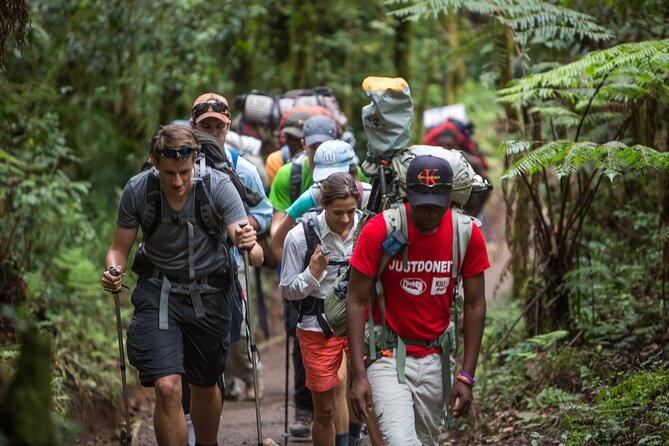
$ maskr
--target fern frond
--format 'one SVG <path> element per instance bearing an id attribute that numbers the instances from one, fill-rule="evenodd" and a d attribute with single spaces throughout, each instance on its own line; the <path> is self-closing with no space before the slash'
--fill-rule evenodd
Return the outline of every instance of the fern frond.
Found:
<path id="1" fill-rule="evenodd" d="M 529 151 L 531 147 L 531 143 L 528 141 L 523 141 L 510 140 L 506 141 L 502 141 L 499 148 L 498 153 L 500 157 L 505 156 L 513 157 L 519 154 L 524 153 Z"/>
<path id="2" fill-rule="evenodd" d="M 403 6 L 407 3 L 403 0 L 386 0 L 383 5 L 389 7 L 399 6 L 399 8 L 392 11 L 391 15 L 401 18 L 405 18 L 416 21 L 422 18 L 436 17 L 440 14 L 456 13 L 462 10 L 464 10 L 485 16 L 493 16 L 495 11 L 495 7 L 485 0 L 475 0 L 471 1 L 465 0 L 427 0 L 415 2 L 411 5 Z"/>
<path id="3" fill-rule="evenodd" d="M 564 157 L 565 151 L 565 146 L 571 145 L 567 142 L 555 141 L 545 144 L 538 148 L 531 151 L 516 162 L 505 172 L 501 178 L 502 180 L 509 179 L 524 173 L 531 175 L 539 171 L 543 171 L 547 167 L 557 163 Z"/>
<path id="4" fill-rule="evenodd" d="M 585 165 L 591 165 L 611 181 L 620 176 L 630 171 L 637 171 L 644 172 L 652 170 L 669 170 L 669 152 L 659 152 L 652 148 L 640 145 L 629 147 L 619 141 L 610 141 L 604 144 L 599 144 L 592 142 L 571 143 L 562 141 L 547 142 L 539 147 L 528 152 L 503 174 L 502 179 L 506 180 L 522 174 L 532 175 L 549 167 L 553 167 L 558 178 L 569 177 Z M 529 147 L 531 143 L 527 141 L 512 141 L 512 147 Z M 509 148 L 508 143 L 502 147 Z"/>
<path id="5" fill-rule="evenodd" d="M 586 86 L 591 87 L 603 79 L 608 79 L 608 84 L 613 84 L 618 80 L 617 75 L 621 75 L 621 80 L 635 78 L 636 85 L 643 87 L 650 85 L 658 86 L 663 84 L 669 76 L 669 64 L 663 64 L 669 57 L 669 39 L 664 40 L 627 43 L 610 48 L 589 53 L 579 60 L 543 73 L 532 74 L 516 81 L 508 87 L 499 91 L 499 101 L 508 103 L 511 98 L 521 98 L 525 102 L 535 100 L 544 99 L 546 89 L 555 89 L 559 90 Z M 639 91 L 635 89 L 630 87 L 630 91 Z"/>
<path id="6" fill-rule="evenodd" d="M 441 14 L 457 13 L 462 10 L 488 17 L 493 17 L 502 24 L 513 31 L 516 41 L 524 47 L 533 35 L 540 41 L 548 41 L 558 39 L 566 41 L 586 38 L 596 41 L 609 40 L 614 36 L 605 28 L 597 24 L 592 16 L 559 6 L 543 0 L 492 0 L 488 1 L 474 0 L 430 0 L 416 1 L 412 4 L 407 6 L 403 0 L 387 0 L 384 5 L 397 8 L 390 13 L 395 16 L 415 21 L 422 19 L 436 17 Z"/>

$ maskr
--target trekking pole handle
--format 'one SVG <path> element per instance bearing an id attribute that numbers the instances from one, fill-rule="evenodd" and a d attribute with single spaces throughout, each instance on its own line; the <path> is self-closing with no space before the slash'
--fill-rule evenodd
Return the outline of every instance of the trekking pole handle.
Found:
<path id="1" fill-rule="evenodd" d="M 250 223 L 246 222 L 241 222 L 240 224 L 239 222 L 239 226 L 242 230 L 243 229 Z M 249 251 L 245 249 L 244 251 Z"/>
<path id="2" fill-rule="evenodd" d="M 110 267 L 109 272 L 111 275 L 116 277 L 120 275 L 121 275 L 116 269 L 114 266 Z M 112 294 L 118 294 L 122 291 L 119 290 L 119 291 L 112 292 Z M 128 289 L 130 288 L 124 284 L 122 284 L 122 287 Z"/>

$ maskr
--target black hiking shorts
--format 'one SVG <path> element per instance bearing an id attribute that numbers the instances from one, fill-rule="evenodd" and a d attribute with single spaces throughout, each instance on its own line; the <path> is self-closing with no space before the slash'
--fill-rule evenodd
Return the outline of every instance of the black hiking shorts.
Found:
<path id="1" fill-rule="evenodd" d="M 168 302 L 168 330 L 159 330 L 160 279 L 140 278 L 132 296 L 132 302 L 135 308 L 132 319 L 127 331 L 127 349 L 129 362 L 138 369 L 140 381 L 143 386 L 151 387 L 158 378 L 170 375 L 187 373 L 191 383 L 199 387 L 210 387 L 216 385 L 220 376 L 224 372 L 230 339 L 231 305 L 234 294 L 234 288 L 228 284 L 205 285 L 200 287 L 200 293 L 206 317 L 201 319 L 196 318 L 193 306 L 186 286 L 173 286 Z"/>

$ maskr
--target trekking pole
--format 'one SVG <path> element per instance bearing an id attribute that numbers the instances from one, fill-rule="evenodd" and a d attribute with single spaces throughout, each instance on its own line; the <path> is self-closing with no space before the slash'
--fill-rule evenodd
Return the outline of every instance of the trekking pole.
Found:
<path id="1" fill-rule="evenodd" d="M 287 445 L 289 436 L 288 427 L 288 406 L 289 394 L 288 390 L 289 386 L 289 380 L 290 356 L 289 352 L 290 346 L 290 336 L 287 329 L 286 331 L 285 354 L 285 393 L 284 404 L 285 402 L 284 411 L 284 445 Z"/>
<path id="2" fill-rule="evenodd" d="M 267 316 L 267 312 L 265 303 L 264 294 L 262 289 L 261 272 L 261 268 L 254 268 L 256 292 L 257 296 L 258 318 L 259 324 L 263 332 L 265 339 L 269 339 L 269 330 Z"/>
<path id="3" fill-rule="evenodd" d="M 256 361 L 257 355 L 257 349 L 254 332 L 252 312 L 253 306 L 251 301 L 250 284 L 251 277 L 249 263 L 249 249 L 241 250 L 243 258 L 245 279 L 246 297 L 245 301 L 247 310 L 247 315 L 248 321 L 247 326 L 249 333 L 248 337 L 251 351 L 251 358 L 254 388 L 254 394 L 256 417 L 258 446 L 262 446 L 263 442 L 262 435 L 262 426 L 260 410 L 260 403 L 258 393 L 258 374 Z M 242 229 L 249 223 L 240 223 Z"/>
<path id="4" fill-rule="evenodd" d="M 132 445 L 132 437 L 130 429 L 128 392 L 127 389 L 126 374 L 125 355 L 122 336 L 122 326 L 120 310 L 120 301 L 119 296 L 120 290 L 112 293 L 115 299 L 115 308 L 117 327 L 117 332 L 119 351 L 121 376 L 124 402 L 125 426 L 126 433 L 123 445 Z M 120 274 L 114 267 L 110 267 L 109 273 L 113 276 L 119 276 Z"/>

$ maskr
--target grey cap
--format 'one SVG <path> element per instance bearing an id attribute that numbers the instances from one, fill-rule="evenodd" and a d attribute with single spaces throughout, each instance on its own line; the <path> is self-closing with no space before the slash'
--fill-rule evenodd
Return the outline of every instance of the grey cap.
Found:
<path id="1" fill-rule="evenodd" d="M 305 144 L 309 146 L 327 141 L 336 139 L 337 134 L 337 130 L 335 122 L 326 116 L 322 115 L 317 115 L 309 118 L 304 124 L 303 128 Z"/>
<path id="2" fill-rule="evenodd" d="M 289 116 L 286 120 L 284 127 L 281 131 L 286 134 L 298 139 L 304 138 L 303 128 L 310 115 L 305 112 L 297 112 Z"/>

